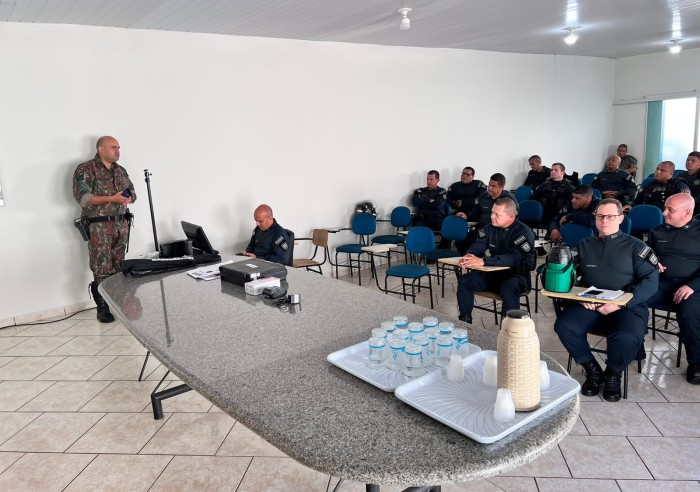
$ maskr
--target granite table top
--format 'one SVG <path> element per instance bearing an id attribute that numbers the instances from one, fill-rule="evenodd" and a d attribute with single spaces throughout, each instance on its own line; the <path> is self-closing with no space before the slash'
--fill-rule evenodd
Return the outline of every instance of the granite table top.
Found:
<path id="1" fill-rule="evenodd" d="M 398 400 L 392 393 L 385 392 L 330 364 L 326 355 L 368 339 L 371 329 L 396 315 L 407 315 L 410 321 L 421 321 L 423 316 L 432 315 L 469 330 L 470 342 L 488 350 L 496 348 L 496 335 L 386 294 L 306 271 L 288 268 L 288 292 L 301 295 L 301 305 L 279 308 L 276 301 L 246 294 L 243 287 L 219 280 L 209 281 L 194 280 L 183 271 L 138 278 L 116 274 L 99 285 L 102 293 L 116 315 L 139 342 L 190 387 L 295 460 L 311 468 L 333 476 L 366 483 L 402 485 L 436 485 L 461 482 L 498 474 L 533 460 L 557 444 L 574 426 L 579 410 L 578 394 L 524 427 L 492 444 L 479 444 Z M 565 372 L 553 359 L 547 359 L 550 369 Z"/>

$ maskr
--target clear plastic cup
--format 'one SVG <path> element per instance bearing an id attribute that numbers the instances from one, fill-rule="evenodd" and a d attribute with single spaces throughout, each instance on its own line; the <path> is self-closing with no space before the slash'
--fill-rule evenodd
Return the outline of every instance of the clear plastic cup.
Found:
<path id="1" fill-rule="evenodd" d="M 450 358 L 451 357 L 454 344 L 451 335 L 439 335 L 436 345 L 436 363 L 438 366 L 445 367 L 449 364 Z"/>
<path id="2" fill-rule="evenodd" d="M 431 365 L 429 358 L 429 352 L 430 344 L 427 335 L 423 333 L 415 336 L 411 342 L 421 347 L 421 359 L 423 367 L 427 367 Z"/>
<path id="3" fill-rule="evenodd" d="M 368 356 L 367 365 L 371 368 L 375 369 L 381 367 L 385 359 L 385 349 L 386 345 L 383 337 L 370 337 L 368 344 Z"/>
<path id="4" fill-rule="evenodd" d="M 494 353 L 488 353 L 484 355 L 483 379 L 483 383 L 489 386 L 497 386 L 498 373 L 497 360 L 497 355 Z"/>
<path id="5" fill-rule="evenodd" d="M 425 317 L 424 317 L 422 322 L 425 329 L 433 328 L 437 328 L 438 326 L 438 318 L 433 316 L 427 316 Z"/>
<path id="6" fill-rule="evenodd" d="M 422 351 L 421 347 L 413 343 L 408 343 L 405 348 L 405 363 L 403 369 L 403 374 L 409 377 L 418 377 L 425 374 L 425 370 L 423 366 L 421 355 Z"/>
<path id="7" fill-rule="evenodd" d="M 410 337 L 409 333 L 407 329 L 396 329 L 393 336 L 396 338 L 396 337 L 400 337 L 402 339 L 406 342 L 410 341 Z"/>

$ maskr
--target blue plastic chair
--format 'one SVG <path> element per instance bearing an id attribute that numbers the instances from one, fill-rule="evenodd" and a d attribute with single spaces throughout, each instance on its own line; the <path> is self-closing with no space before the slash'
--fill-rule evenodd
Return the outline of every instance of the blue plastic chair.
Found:
<path id="1" fill-rule="evenodd" d="M 565 245 L 571 248 L 575 248 L 582 239 L 593 236 L 593 232 L 592 229 L 578 224 L 568 223 L 564 223 L 561 228 L 560 231 Z"/>
<path id="2" fill-rule="evenodd" d="M 647 186 L 649 184 L 655 180 L 654 176 L 653 175 L 650 177 L 648 177 L 643 180 L 641 184 L 642 189 L 643 188 Z"/>
<path id="3" fill-rule="evenodd" d="M 517 188 L 514 195 L 517 202 L 519 203 L 530 198 L 533 194 L 532 187 L 523 185 Z"/>
<path id="4" fill-rule="evenodd" d="M 582 185 L 590 185 L 594 179 L 597 175 L 596 173 L 587 173 L 581 178 L 580 183 Z"/>
<path id="5" fill-rule="evenodd" d="M 542 224 L 543 208 L 541 203 L 534 200 L 525 200 L 519 203 L 518 219 L 533 229 L 542 228 L 546 228 L 547 226 Z"/>
<path id="6" fill-rule="evenodd" d="M 626 234 L 631 235 L 632 223 L 630 219 L 626 214 L 620 226 L 620 231 Z"/>
<path id="7" fill-rule="evenodd" d="M 383 291 L 388 295 L 389 292 L 403 295 L 404 300 L 410 295 L 415 305 L 416 293 L 416 282 L 418 282 L 418 288 L 421 288 L 420 281 L 423 277 L 428 276 L 428 286 L 430 294 L 430 300 L 431 310 L 433 306 L 432 284 L 430 270 L 426 265 L 411 263 L 397 265 L 387 269 L 385 275 L 385 283 Z M 424 227 L 413 227 L 409 232 L 406 238 L 406 247 L 408 251 L 419 258 L 423 258 L 435 249 L 435 235 L 431 229 Z M 401 283 L 402 291 L 388 289 L 388 277 L 396 277 L 401 279 Z M 411 295 L 406 292 L 407 280 L 410 280 L 410 284 L 412 289 Z"/>
<path id="8" fill-rule="evenodd" d="M 592 189 L 592 195 L 599 199 L 599 200 L 602 199 L 602 192 L 598 189 L 594 189 L 596 188 Z"/>
<path id="9" fill-rule="evenodd" d="M 676 169 L 675 171 L 674 169 L 673 177 L 676 177 L 681 174 L 686 170 L 682 169 Z"/>
<path id="10" fill-rule="evenodd" d="M 467 222 L 464 218 L 453 215 L 445 218 L 442 225 L 441 234 L 443 238 L 452 241 L 461 241 L 466 239 L 469 227 Z M 450 249 L 437 249 L 425 255 L 426 261 L 436 261 L 436 276 L 439 285 L 442 279 L 442 295 L 444 298 L 444 287 L 445 265 L 438 262 L 437 260 L 441 258 L 448 258 L 461 256 L 458 251 Z"/>
<path id="11" fill-rule="evenodd" d="M 391 213 L 390 221 L 392 226 L 396 228 L 396 232 L 407 229 L 411 224 L 411 213 L 409 208 L 404 206 L 394 207 Z M 405 245 L 405 236 L 397 234 L 388 234 L 373 237 L 371 243 L 374 244 L 392 244 L 403 245 L 404 253 L 406 257 L 406 262 L 408 262 L 408 254 Z M 391 259 L 389 254 L 388 256 L 389 266 Z"/>
<path id="12" fill-rule="evenodd" d="M 339 278 L 338 266 L 346 266 L 350 268 L 351 277 L 353 274 L 353 269 L 357 267 L 359 284 L 361 285 L 361 277 L 360 270 L 362 266 L 361 263 L 370 263 L 370 260 L 362 260 L 361 256 L 368 253 L 362 250 L 362 248 L 369 245 L 369 237 L 376 232 L 376 219 L 372 214 L 366 213 L 358 213 L 352 218 L 351 228 L 352 232 L 358 236 L 360 242 L 341 245 L 336 247 L 335 258 L 335 262 L 336 278 Z M 347 253 L 349 262 L 341 264 L 338 261 L 338 253 Z M 356 255 L 357 266 L 353 265 L 353 255 Z"/>
<path id="13" fill-rule="evenodd" d="M 636 205 L 629 211 L 628 216 L 631 222 L 631 234 L 634 235 L 639 236 L 649 232 L 654 227 L 663 223 L 663 215 L 661 209 L 652 205 Z"/>

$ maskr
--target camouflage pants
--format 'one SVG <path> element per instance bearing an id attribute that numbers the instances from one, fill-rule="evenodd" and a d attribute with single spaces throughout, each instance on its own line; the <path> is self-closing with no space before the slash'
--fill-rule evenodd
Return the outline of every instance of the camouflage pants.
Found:
<path id="1" fill-rule="evenodd" d="M 101 222 L 90 224 L 90 239 L 88 243 L 88 247 L 90 263 L 90 268 L 93 273 L 95 281 L 99 283 L 110 276 L 121 271 L 121 263 L 124 258 L 127 244 L 128 234 L 128 221 L 124 220 L 119 221 Z"/>

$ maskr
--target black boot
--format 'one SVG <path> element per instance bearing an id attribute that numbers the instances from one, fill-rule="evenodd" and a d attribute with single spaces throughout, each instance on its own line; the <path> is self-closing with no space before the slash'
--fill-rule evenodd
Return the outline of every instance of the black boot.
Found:
<path id="1" fill-rule="evenodd" d="M 619 401 L 622 395 L 621 388 L 621 384 L 622 374 L 613 371 L 608 368 L 607 367 L 604 374 L 605 382 L 603 392 L 603 397 L 606 401 L 615 402 Z"/>
<path id="2" fill-rule="evenodd" d="M 596 359 L 592 359 L 594 360 L 581 364 L 586 378 L 581 388 L 581 394 L 585 396 L 594 396 L 598 395 L 603 378 L 603 371 Z"/>
<path id="3" fill-rule="evenodd" d="M 700 385 L 700 364 L 689 363 L 687 371 L 687 381 L 691 384 Z"/>
<path id="4" fill-rule="evenodd" d="M 464 315 L 466 316 L 459 316 L 459 320 L 460 320 L 469 324 L 472 324 L 472 316 L 468 315 Z"/>
<path id="5" fill-rule="evenodd" d="M 90 289 L 94 300 L 97 306 L 97 320 L 102 323 L 110 323 L 114 321 L 114 316 L 112 315 L 106 302 L 99 292 L 97 288 L 99 284 L 96 282 L 92 282 L 90 285 Z"/>

